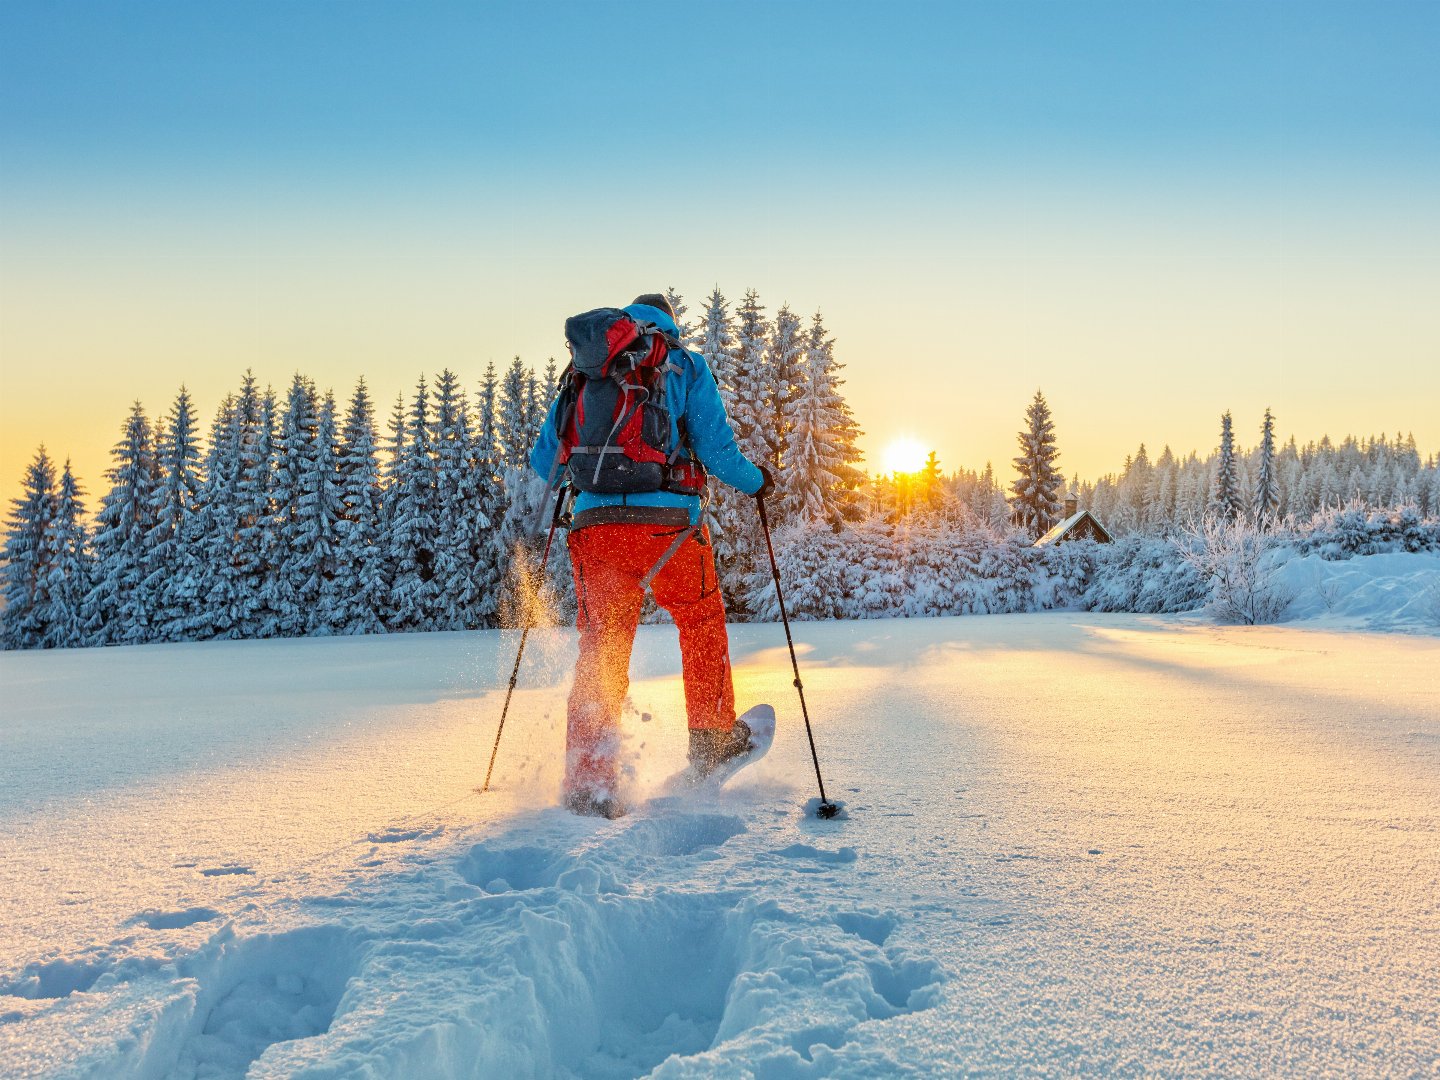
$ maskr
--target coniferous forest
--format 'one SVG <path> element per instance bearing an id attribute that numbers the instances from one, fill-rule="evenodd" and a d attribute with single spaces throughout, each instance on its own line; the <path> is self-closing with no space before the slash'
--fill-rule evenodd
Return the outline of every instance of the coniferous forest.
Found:
<path id="1" fill-rule="evenodd" d="M 449 370 L 421 378 L 380 417 L 362 378 L 344 402 L 300 373 L 282 390 L 260 386 L 248 372 L 205 428 L 184 387 L 164 414 L 152 418 L 137 401 L 121 426 L 104 492 L 94 504 L 79 478 L 39 450 L 9 515 L 3 554 L 3 640 L 7 649 L 506 627 L 573 615 L 567 556 L 558 542 L 544 571 L 538 565 L 550 496 L 526 462 L 560 374 L 553 360 L 539 373 L 517 359 L 468 388 Z M 1030 610 L 1066 605 L 1176 611 L 1206 595 L 1193 563 L 1166 554 L 1208 520 L 1300 534 L 1317 528 L 1373 534 L 1420 529 L 1421 546 L 1440 545 L 1440 463 L 1402 436 L 1277 445 L 1272 413 L 1256 421 L 1256 445 L 1242 450 L 1229 412 L 1217 420 L 1218 447 L 1206 457 L 1136 449 L 1119 472 L 1089 482 L 1060 471 L 1061 440 L 1042 392 L 1020 415 L 1019 452 L 1005 469 L 943 471 L 934 454 L 915 475 L 862 473 L 858 425 L 843 397 L 841 367 L 820 313 L 804 319 L 784 305 L 770 315 L 752 289 L 734 306 L 716 288 L 693 320 L 679 295 L 670 294 L 687 346 L 704 354 L 717 378 L 742 450 L 777 477 L 771 515 L 783 581 L 798 618 L 869 617 Z M 735 619 L 779 617 L 753 500 L 713 483 L 707 512 L 728 605 Z M 1067 493 L 1102 521 L 1120 543 L 1031 546 L 1061 515 Z"/>

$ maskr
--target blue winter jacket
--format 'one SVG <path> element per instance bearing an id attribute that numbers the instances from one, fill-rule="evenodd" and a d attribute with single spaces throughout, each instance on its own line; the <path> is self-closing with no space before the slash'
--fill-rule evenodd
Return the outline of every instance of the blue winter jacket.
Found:
<path id="1" fill-rule="evenodd" d="M 690 448 L 709 472 L 723 482 L 747 494 L 757 493 L 763 481 L 760 471 L 738 448 L 715 379 L 702 355 L 686 350 L 671 350 L 670 359 L 680 370 L 667 372 L 666 394 L 671 413 L 672 439 L 678 439 L 677 418 L 684 417 Z M 573 508 L 576 513 L 596 507 L 621 505 L 688 509 L 692 525 L 700 523 L 701 499 L 697 496 L 659 491 L 633 494 L 578 493 Z M 552 403 L 545 423 L 530 456 L 531 467 L 544 478 L 550 478 L 559 447 L 555 416 L 556 402 Z M 653 323 L 672 334 L 679 334 L 673 319 L 665 312 L 652 306 L 635 304 L 623 309 L 638 320 Z M 563 470 L 554 473 L 557 484 Z"/>

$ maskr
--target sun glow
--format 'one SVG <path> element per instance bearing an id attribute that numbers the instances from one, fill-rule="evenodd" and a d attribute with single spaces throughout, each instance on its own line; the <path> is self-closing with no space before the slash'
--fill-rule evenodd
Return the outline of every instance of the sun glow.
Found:
<path id="1" fill-rule="evenodd" d="M 884 467 L 887 473 L 917 473 L 924 467 L 927 457 L 927 449 L 914 438 L 902 437 L 891 442 L 886 448 L 883 454 Z"/>

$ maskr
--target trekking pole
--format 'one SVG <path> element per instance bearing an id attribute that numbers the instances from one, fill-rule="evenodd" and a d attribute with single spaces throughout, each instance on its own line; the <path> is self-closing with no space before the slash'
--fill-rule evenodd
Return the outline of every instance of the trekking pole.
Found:
<path id="1" fill-rule="evenodd" d="M 798 692 L 808 740 L 820 793 L 820 803 L 816 810 L 816 816 L 823 819 L 833 818 L 839 813 L 840 807 L 828 799 L 825 792 L 812 729 L 804 696 L 803 687 L 783 597 L 778 567 L 773 548 L 767 514 L 763 497 L 758 497 L 757 502 L 771 568 L 794 674 L 794 685 Z"/>
<path id="2" fill-rule="evenodd" d="M 525 624 L 522 629 L 522 635 L 510 677 L 506 695 L 484 783 L 477 791 L 482 794 L 488 791 L 508 710 L 516 684 L 525 646 L 532 624 L 529 605 L 527 605 Z M 562 510 L 566 496 L 566 489 L 557 494 L 556 502 L 540 564 L 540 574 L 544 574 L 555 532 L 562 518 Z"/>

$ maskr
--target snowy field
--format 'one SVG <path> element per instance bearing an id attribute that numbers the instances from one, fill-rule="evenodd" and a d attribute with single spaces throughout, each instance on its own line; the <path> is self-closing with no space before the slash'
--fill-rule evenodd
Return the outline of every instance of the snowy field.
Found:
<path id="1" fill-rule="evenodd" d="M 814 784 L 779 627 L 734 628 L 738 699 L 776 704 L 782 726 L 772 755 L 712 804 L 651 800 L 617 823 L 577 819 L 554 808 L 571 632 L 539 633 L 501 747 L 495 792 L 477 796 L 516 636 L 498 633 L 206 644 L 0 655 L 0 1074 L 6 1077 L 865 1076 L 984 1074 L 1433 1076 L 1440 1068 L 1440 642 L 1435 637 L 1290 627 L 1220 628 L 1193 617 L 1050 614 L 796 626 L 826 782 L 849 816 L 825 823 L 801 815 Z M 685 737 L 672 629 L 642 627 L 626 724 L 640 798 L 680 765 Z"/>

